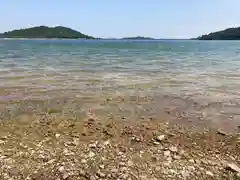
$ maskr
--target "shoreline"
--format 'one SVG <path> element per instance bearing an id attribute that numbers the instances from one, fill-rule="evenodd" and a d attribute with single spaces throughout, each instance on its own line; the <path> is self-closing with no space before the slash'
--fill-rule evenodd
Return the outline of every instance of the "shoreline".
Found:
<path id="1" fill-rule="evenodd" d="M 2 121 L 0 123 L 0 161 L 2 168 L 0 172 L 0 178 L 4 180 L 13 179 L 52 180 L 60 179 L 75 180 L 118 179 L 164 180 L 181 179 L 185 180 L 192 179 L 206 179 L 235 180 L 240 177 L 239 169 L 240 165 L 240 129 L 235 128 L 235 133 L 229 133 L 224 130 L 203 126 L 199 129 L 196 121 L 183 124 L 186 120 L 181 112 L 187 112 L 182 103 L 180 98 L 165 96 L 161 98 L 131 96 L 127 97 L 110 97 L 103 96 L 98 99 L 85 96 L 66 97 L 49 100 L 38 100 L 9 102 L 0 104 Z M 175 111 L 172 105 L 164 102 L 172 102 L 173 100 L 178 102 Z M 151 108 L 157 108 L 158 114 L 151 114 Z M 188 104 L 197 106 L 199 105 L 189 100 Z"/>
<path id="2" fill-rule="evenodd" d="M 161 122 L 153 119 L 134 121 L 124 120 L 115 120 L 110 117 L 107 119 L 101 119 L 93 114 L 88 113 L 85 118 L 80 120 L 72 118 L 62 118 L 57 115 L 57 111 L 45 114 L 40 115 L 32 114 L 22 114 L 12 121 L 5 121 L 0 123 L 0 142 L 1 146 L 0 161 L 2 167 L 0 174 L 1 179 L 6 180 L 11 178 L 18 179 L 36 179 L 45 180 L 66 179 L 70 180 L 81 179 L 134 179 L 139 179 L 144 180 L 151 179 L 155 180 L 160 179 L 219 179 L 234 180 L 240 177 L 239 167 L 240 163 L 240 134 L 230 135 L 211 129 L 206 129 L 201 133 L 192 131 L 176 125 L 171 125 L 167 122 Z"/>

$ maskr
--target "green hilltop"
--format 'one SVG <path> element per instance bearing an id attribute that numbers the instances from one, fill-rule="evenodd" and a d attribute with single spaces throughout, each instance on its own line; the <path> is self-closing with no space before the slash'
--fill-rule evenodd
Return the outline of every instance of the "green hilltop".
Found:
<path id="1" fill-rule="evenodd" d="M 236 27 L 238 28 L 229 28 L 221 31 L 213 32 L 209 34 L 201 36 L 196 39 L 201 40 L 240 40 L 240 27 Z"/>
<path id="2" fill-rule="evenodd" d="M 54 27 L 40 26 L 35 26 L 37 27 L 33 27 L 24 29 L 20 29 L 7 32 L 0 34 L 0 38 L 50 38 L 69 39 L 77 39 L 81 38 L 88 39 L 95 39 L 94 37 L 83 34 L 77 31 L 70 28 L 65 27 L 61 26 Z"/>

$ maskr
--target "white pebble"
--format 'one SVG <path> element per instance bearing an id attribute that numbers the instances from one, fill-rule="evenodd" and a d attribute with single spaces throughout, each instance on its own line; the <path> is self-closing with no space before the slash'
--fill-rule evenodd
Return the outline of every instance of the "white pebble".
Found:
<path id="1" fill-rule="evenodd" d="M 88 158 L 91 158 L 95 156 L 95 153 L 91 151 L 90 151 L 88 156 L 90 157 Z"/>
<path id="2" fill-rule="evenodd" d="M 193 159 L 189 159 L 190 164 L 191 163 L 195 163 L 195 160 Z"/>
<path id="3" fill-rule="evenodd" d="M 165 135 L 161 135 L 157 137 L 158 142 L 159 141 L 163 141 L 165 139 Z"/>
<path id="4" fill-rule="evenodd" d="M 169 151 L 164 151 L 164 156 L 166 157 L 171 155 L 171 152 Z"/>
<path id="5" fill-rule="evenodd" d="M 215 175 L 210 171 L 206 171 L 206 175 L 213 176 Z"/>
<path id="6" fill-rule="evenodd" d="M 58 170 L 60 173 L 64 173 L 65 171 L 64 167 L 62 166 L 61 167 L 60 166 Z"/>
<path id="7" fill-rule="evenodd" d="M 58 138 L 60 137 L 60 134 L 56 133 L 58 134 L 55 134 L 55 137 Z"/>
<path id="8" fill-rule="evenodd" d="M 172 152 L 177 152 L 178 151 L 177 147 L 173 146 L 172 146 L 168 149 Z"/>

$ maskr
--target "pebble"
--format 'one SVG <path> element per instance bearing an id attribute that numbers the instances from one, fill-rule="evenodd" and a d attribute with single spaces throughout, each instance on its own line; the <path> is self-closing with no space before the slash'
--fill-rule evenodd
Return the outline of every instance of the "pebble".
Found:
<path id="1" fill-rule="evenodd" d="M 90 176 L 90 180 L 96 180 L 96 177 L 94 176 Z"/>
<path id="2" fill-rule="evenodd" d="M 195 163 L 195 160 L 193 159 L 189 159 L 190 164 L 191 163 Z"/>
<path id="3" fill-rule="evenodd" d="M 95 143 L 91 144 L 89 144 L 89 148 L 96 148 L 97 147 Z"/>
<path id="4" fill-rule="evenodd" d="M 171 155 L 171 153 L 168 149 L 167 151 L 164 151 L 164 156 L 167 157 Z"/>
<path id="5" fill-rule="evenodd" d="M 184 150 L 180 150 L 179 153 L 179 155 L 184 155 L 185 153 L 185 151 Z"/>
<path id="6" fill-rule="evenodd" d="M 240 173 L 240 169 L 237 165 L 233 163 L 229 163 L 228 165 L 227 163 L 227 169 L 228 169 L 235 172 Z"/>
<path id="7" fill-rule="evenodd" d="M 82 164 L 86 164 L 87 162 L 87 160 L 86 159 L 82 159 L 81 162 Z"/>
<path id="8" fill-rule="evenodd" d="M 155 145 L 159 145 L 160 143 L 156 141 L 154 141 L 153 144 Z"/>
<path id="9" fill-rule="evenodd" d="M 60 166 L 58 170 L 60 173 L 64 173 L 65 171 L 64 167 L 62 166 L 61 167 Z"/>
<path id="10" fill-rule="evenodd" d="M 159 137 L 158 135 L 156 139 L 159 141 L 163 141 L 165 139 L 165 135 L 160 135 Z"/>
<path id="11" fill-rule="evenodd" d="M 172 152 L 177 152 L 178 151 L 177 147 L 173 146 L 172 146 L 168 149 Z"/>
<path id="12" fill-rule="evenodd" d="M 172 161 L 172 157 L 170 155 L 167 159 L 167 161 L 171 162 Z"/>
<path id="13" fill-rule="evenodd" d="M 63 176 L 63 178 L 64 180 L 68 178 L 69 176 L 69 174 L 68 173 L 64 173 Z"/>
<path id="14" fill-rule="evenodd" d="M 99 166 L 100 169 L 104 169 L 105 166 L 103 164 Z"/>
<path id="15" fill-rule="evenodd" d="M 93 158 L 95 155 L 95 153 L 91 151 L 90 151 L 88 156 L 89 158 Z"/>
<path id="16" fill-rule="evenodd" d="M 183 177 L 183 179 L 185 179 L 189 176 L 189 172 L 188 172 L 184 170 L 181 172 L 181 173 Z"/>
<path id="17" fill-rule="evenodd" d="M 180 160 L 181 158 L 181 156 L 175 155 L 172 157 L 176 160 Z"/>
<path id="18" fill-rule="evenodd" d="M 222 130 L 218 130 L 217 133 L 218 134 L 224 136 L 226 136 L 228 134 Z"/>
<path id="19" fill-rule="evenodd" d="M 77 138 L 73 138 L 73 142 L 77 147 L 79 144 L 79 139 Z"/>
<path id="20" fill-rule="evenodd" d="M 97 175 L 98 177 L 103 178 L 106 176 L 105 174 L 99 171 L 98 170 Z"/>
<path id="21" fill-rule="evenodd" d="M 238 177 L 240 178 L 240 173 L 238 173 L 237 176 Z"/>
<path id="22" fill-rule="evenodd" d="M 85 176 L 86 174 L 86 172 L 82 169 L 79 170 L 79 175 L 81 176 Z"/>
<path id="23" fill-rule="evenodd" d="M 54 163 L 56 160 L 54 159 L 49 160 L 47 163 L 50 164 Z"/>
<path id="24" fill-rule="evenodd" d="M 103 145 L 106 146 L 110 144 L 110 141 L 108 140 L 104 142 Z"/>
<path id="25" fill-rule="evenodd" d="M 60 134 L 56 133 L 58 134 L 55 134 L 55 137 L 58 138 L 60 137 Z"/>
<path id="26" fill-rule="evenodd" d="M 140 175 L 140 180 L 148 180 L 149 178 L 145 175 Z"/>
<path id="27" fill-rule="evenodd" d="M 206 171 L 206 175 L 213 176 L 215 175 L 210 171 Z"/>
<path id="28" fill-rule="evenodd" d="M 133 166 L 135 164 L 130 160 L 129 159 L 127 163 L 128 165 L 129 166 Z"/>
<path id="29" fill-rule="evenodd" d="M 201 161 L 197 159 L 197 160 L 194 161 L 199 165 L 200 163 L 201 165 Z"/>

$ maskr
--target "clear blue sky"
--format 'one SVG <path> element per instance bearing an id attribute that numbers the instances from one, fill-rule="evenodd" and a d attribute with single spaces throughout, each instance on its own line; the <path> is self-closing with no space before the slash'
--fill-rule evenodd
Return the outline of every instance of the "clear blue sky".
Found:
<path id="1" fill-rule="evenodd" d="M 24 28 L 39 25 L 46 25 L 51 26 L 60 25 L 69 27 L 78 30 L 83 33 L 97 37 L 113 37 L 140 36 L 144 36 L 160 38 L 185 38 L 192 37 L 233 26 L 240 26 L 240 0 L 1 0 L 0 9 L 0 32 L 2 32 L 18 28 Z"/>

